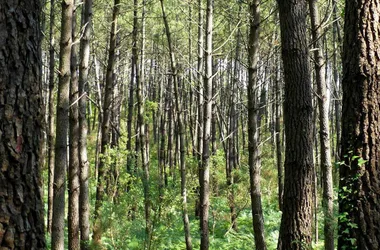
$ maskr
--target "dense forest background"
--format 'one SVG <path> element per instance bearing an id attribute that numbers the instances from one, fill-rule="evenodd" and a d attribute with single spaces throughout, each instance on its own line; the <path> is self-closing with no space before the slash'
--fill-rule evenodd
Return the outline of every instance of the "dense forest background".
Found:
<path id="1" fill-rule="evenodd" d="M 380 138 L 378 66 L 380 45 L 376 41 L 380 34 L 379 21 L 380 5 L 377 1 L 351 0 L 250 1 L 233 0 L 136 0 L 132 1 L 74 0 L 15 1 L 0 1 L 0 31 L 3 24 L 7 52 L 0 52 L 0 70 L 11 73 L 0 79 L 13 79 L 0 92 L 18 99 L 9 106 L 6 98 L 0 99 L 1 126 L 0 135 L 9 130 L 1 140 L 0 218 L 0 249 L 10 249 L 63 249 L 329 249 L 379 249 L 380 187 L 378 175 Z M 18 59 L 26 65 L 23 79 L 10 77 L 20 75 Z M 35 105 L 24 105 L 25 94 Z M 8 169 L 9 161 L 17 167 L 15 173 Z M 24 93 L 14 86 L 27 86 Z M 38 122 L 31 124 L 27 116 Z M 17 107 L 11 113 L 7 107 Z M 21 119 L 9 114 L 20 114 Z M 42 186 L 42 196 L 37 190 Z"/>

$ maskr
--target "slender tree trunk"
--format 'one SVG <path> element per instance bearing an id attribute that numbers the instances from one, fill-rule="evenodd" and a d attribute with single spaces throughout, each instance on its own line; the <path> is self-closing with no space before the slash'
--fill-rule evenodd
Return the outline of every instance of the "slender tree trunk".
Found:
<path id="1" fill-rule="evenodd" d="M 203 100 L 204 102 L 203 93 L 203 89 L 202 82 L 203 84 L 204 61 L 204 33 L 203 26 L 204 12 L 202 6 L 202 0 L 198 0 L 198 9 L 199 7 L 198 14 L 198 54 L 197 77 L 197 90 L 198 94 L 197 99 L 198 100 L 197 107 L 198 112 L 197 113 L 198 138 L 197 141 L 198 142 L 197 147 L 198 171 L 199 184 L 201 182 L 201 177 L 203 172 L 202 167 L 202 160 L 203 144 L 202 146 L 203 140 Z M 195 206 L 195 216 L 199 218 L 201 210 L 200 199 L 200 193 L 196 199 Z M 201 187 L 197 187 L 197 191 L 200 192 L 200 188 Z"/>
<path id="2" fill-rule="evenodd" d="M 312 188 L 314 170 L 313 159 L 313 127 L 312 116 L 313 112 L 311 90 L 311 83 L 308 57 L 308 51 L 306 29 L 306 1 L 278 0 L 280 20 L 282 51 L 284 69 L 285 87 L 284 120 L 286 137 L 284 194 L 283 199 L 283 212 L 280 230 L 280 237 L 278 249 L 283 250 L 295 249 L 293 250 L 303 249 L 311 244 L 312 238 L 312 215 L 313 201 L 312 196 L 313 186 Z"/>
<path id="3" fill-rule="evenodd" d="M 1 130 L 0 143 L 0 166 L 0 249 L 46 249 L 44 230 L 42 183 L 41 173 L 44 159 L 42 154 L 44 133 L 45 113 L 43 106 L 43 96 L 41 52 L 41 36 L 40 17 L 42 10 L 40 1 L 32 0 L 28 1 L 0 0 L 1 35 L 0 44 L 0 126 Z"/>
<path id="4" fill-rule="evenodd" d="M 68 207 L 68 245 L 69 249 L 75 250 L 79 249 L 80 244 L 79 237 L 79 194 L 80 190 L 79 175 L 79 152 L 78 148 L 79 136 L 78 103 L 78 62 L 77 58 L 78 52 L 78 45 L 74 42 L 71 47 L 71 64 L 70 66 L 71 70 L 70 93 L 70 103 L 69 114 L 70 118 L 69 123 L 69 156 L 68 179 L 68 192 L 69 196 Z M 76 28 L 77 24 L 76 17 L 76 9 L 73 10 L 72 41 L 76 41 Z M 74 7 L 77 3 L 77 0 L 74 1 Z"/>
<path id="5" fill-rule="evenodd" d="M 141 41 L 140 60 L 140 65 L 138 62 L 136 65 L 136 73 L 137 75 L 136 80 L 137 84 L 136 87 L 138 111 L 138 118 L 139 138 L 140 142 L 139 144 L 139 148 L 141 155 L 141 159 L 143 174 L 142 180 L 143 184 L 144 192 L 145 223 L 145 238 L 144 249 L 150 249 L 152 229 L 151 213 L 150 184 L 149 161 L 149 155 L 146 144 L 147 132 L 144 119 L 145 111 L 145 104 L 144 99 L 145 93 L 144 89 L 145 79 L 145 0 L 142 0 L 142 15 L 141 19 L 142 27 L 141 31 L 142 35 Z"/>
<path id="6" fill-rule="evenodd" d="M 177 119 L 179 138 L 180 161 L 181 181 L 182 208 L 184 228 L 185 233 L 186 249 L 191 250 L 192 248 L 191 238 L 190 231 L 190 226 L 187 209 L 187 200 L 186 177 L 186 162 L 185 155 L 186 151 L 185 144 L 185 133 L 183 117 L 183 112 L 180 97 L 178 82 L 178 74 L 175 56 L 173 47 L 172 42 L 170 30 L 164 6 L 164 0 L 160 0 L 164 23 L 168 42 L 171 70 L 174 86 L 175 102 L 177 114 Z"/>
<path id="7" fill-rule="evenodd" d="M 284 180 L 283 179 L 283 166 L 282 151 L 281 128 L 281 113 L 282 101 L 281 88 L 280 84 L 281 84 L 279 77 L 280 73 L 280 66 L 277 55 L 275 59 L 274 68 L 275 72 L 273 73 L 275 78 L 276 97 L 275 104 L 275 111 L 276 115 L 275 124 L 276 151 L 276 159 L 278 174 L 278 198 L 279 208 L 282 212 Z"/>
<path id="8" fill-rule="evenodd" d="M 115 65 L 115 56 L 117 37 L 117 23 L 120 7 L 120 0 L 114 0 L 114 4 L 113 11 L 109 47 L 108 61 L 107 63 L 106 80 L 103 109 L 103 118 L 101 128 L 101 147 L 100 151 L 101 155 L 106 156 L 108 149 L 110 141 L 110 130 L 111 126 L 110 121 L 111 117 L 113 85 L 113 76 Z M 107 173 L 106 165 L 104 159 L 99 161 L 98 178 L 96 192 L 96 198 L 94 216 L 95 221 L 94 223 L 93 236 L 93 240 L 96 245 L 101 245 L 102 229 L 103 231 L 101 220 L 101 210 L 102 206 L 105 196 L 105 184 Z"/>
<path id="9" fill-rule="evenodd" d="M 322 29 L 320 20 L 319 19 L 319 12 L 317 0 L 309 0 L 310 18 L 311 18 L 312 34 L 314 50 L 314 62 L 318 98 L 319 116 L 320 161 L 322 174 L 323 192 L 323 202 L 324 220 L 325 250 L 334 250 L 334 226 L 333 203 L 333 188 L 332 171 L 330 145 L 329 122 L 329 107 L 327 97 L 327 88 L 325 80 L 325 65 L 323 55 L 323 48 L 321 40 Z"/>
<path id="10" fill-rule="evenodd" d="M 61 34 L 60 47 L 59 72 L 58 98 L 57 105 L 57 116 L 55 154 L 54 187 L 52 231 L 52 244 L 51 248 L 54 250 L 64 250 L 64 229 L 65 207 L 66 172 L 67 164 L 67 141 L 69 125 L 69 115 L 68 117 L 69 107 L 70 79 L 71 78 L 70 65 L 71 54 L 72 36 L 73 12 L 74 3 L 73 0 L 66 0 L 62 2 Z"/>
<path id="11" fill-rule="evenodd" d="M 259 108 L 257 102 L 257 74 L 259 51 L 260 18 L 260 5 L 259 0 L 254 0 L 249 4 L 250 18 L 249 40 L 248 55 L 248 115 L 248 147 L 249 157 L 248 161 L 250 172 L 250 189 L 252 213 L 253 225 L 255 240 L 255 245 L 256 249 L 265 250 L 266 248 L 264 233 L 264 221 L 261 200 L 260 173 L 260 150 L 259 146 L 260 142 L 259 139 L 260 127 Z"/>
<path id="12" fill-rule="evenodd" d="M 80 45 L 80 57 L 79 80 L 79 94 L 80 98 L 79 103 L 79 149 L 80 171 L 80 195 L 79 199 L 80 227 L 81 250 L 85 250 L 89 249 L 90 217 L 89 192 L 89 165 L 87 153 L 87 145 L 88 123 L 86 119 L 87 97 L 89 96 L 88 89 L 89 89 L 88 84 L 89 60 L 90 54 L 90 43 L 92 24 L 92 0 L 85 0 L 82 19 L 83 36 Z M 87 113 L 87 117 L 91 114 Z"/>
<path id="13" fill-rule="evenodd" d="M 203 115 L 203 135 L 202 156 L 202 160 L 200 180 L 200 203 L 201 209 L 200 218 L 201 240 L 200 250 L 209 250 L 209 230 L 208 223 L 209 209 L 210 183 L 210 151 L 211 133 L 212 111 L 212 106 L 213 100 L 212 91 L 213 79 L 212 72 L 213 74 L 212 66 L 213 58 L 212 54 L 213 50 L 212 44 L 213 38 L 213 0 L 207 0 L 206 23 L 206 35 L 205 58 L 204 94 Z"/>
<path id="14" fill-rule="evenodd" d="M 380 60 L 377 54 L 380 44 L 377 38 L 380 34 L 379 25 L 380 3 L 376 1 L 369 1 L 360 0 L 356 1 L 345 1 L 345 20 L 343 54 L 343 79 L 342 138 L 340 173 L 339 206 L 339 227 L 338 249 L 380 249 L 380 182 L 379 178 L 380 166 L 380 129 L 380 77 L 379 72 Z"/>
<path id="15" fill-rule="evenodd" d="M 127 131 L 128 135 L 127 144 L 127 148 L 126 148 L 129 153 L 127 157 L 127 170 L 128 174 L 132 176 L 133 171 L 132 168 L 134 164 L 132 160 L 136 158 L 132 154 L 132 129 L 133 121 L 134 99 L 134 86 L 136 74 L 136 67 L 138 55 L 138 47 L 137 43 L 138 35 L 138 0 L 134 0 L 133 24 L 132 37 L 132 46 L 131 69 L 131 75 L 129 87 L 128 111 L 127 120 Z M 129 182 L 127 188 L 128 192 L 130 188 L 131 182 Z"/>
<path id="16" fill-rule="evenodd" d="M 55 51 L 54 47 L 55 43 L 54 35 L 55 15 L 55 0 L 51 0 L 50 5 L 50 19 L 49 38 L 50 42 L 49 47 L 49 85 L 48 108 L 48 202 L 47 225 L 47 232 L 51 233 L 52 224 L 53 208 L 53 194 L 54 172 L 54 144 L 55 140 L 54 119 L 54 91 L 55 69 Z"/>

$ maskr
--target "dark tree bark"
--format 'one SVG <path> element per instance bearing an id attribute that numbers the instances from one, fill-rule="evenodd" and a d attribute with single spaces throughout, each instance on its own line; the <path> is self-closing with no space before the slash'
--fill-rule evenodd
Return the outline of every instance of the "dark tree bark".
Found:
<path id="1" fill-rule="evenodd" d="M 74 0 L 62 1 L 61 36 L 60 45 L 59 76 L 57 110 L 57 116 L 55 154 L 54 187 L 52 234 L 52 250 L 64 250 L 64 229 L 65 207 L 66 172 L 67 166 L 67 150 L 69 122 L 69 118 L 68 114 L 69 110 L 69 102 L 70 80 L 71 76 L 70 67 L 72 36 L 73 13 Z"/>
<path id="2" fill-rule="evenodd" d="M 259 137 L 260 129 L 259 106 L 257 102 L 258 97 L 257 92 L 257 73 L 259 50 L 260 18 L 260 5 L 259 0 L 254 0 L 249 3 L 250 19 L 248 55 L 248 96 L 247 94 L 248 102 L 248 150 L 249 157 L 248 162 L 250 173 L 250 190 L 253 225 L 255 240 L 255 245 L 256 249 L 265 250 L 266 248 L 264 233 L 264 221 L 261 201 L 260 174 L 260 152 L 259 143 L 260 145 Z"/>
<path id="3" fill-rule="evenodd" d="M 83 36 L 80 45 L 80 57 L 79 80 L 79 94 L 80 98 L 79 103 L 79 149 L 80 171 L 80 195 L 79 199 L 80 227 L 81 250 L 85 250 L 89 249 L 88 243 L 89 243 L 90 224 L 89 185 L 89 165 L 87 153 L 87 143 L 88 125 L 86 117 L 86 113 L 88 92 L 88 74 L 89 68 L 90 46 L 90 42 L 92 22 L 92 0 L 85 0 L 82 19 Z"/>
<path id="4" fill-rule="evenodd" d="M 108 149 L 110 141 L 110 132 L 111 126 L 110 121 L 111 117 L 113 85 L 114 80 L 113 76 L 115 65 L 115 61 L 117 37 L 117 22 L 120 9 L 120 0 L 115 0 L 113 9 L 112 20 L 110 35 L 108 58 L 106 74 L 106 80 L 104 97 L 103 110 L 103 117 L 101 125 L 101 146 L 100 153 L 104 156 L 106 156 Z M 95 221 L 93 233 L 93 240 L 96 245 L 100 245 L 101 243 L 102 230 L 103 230 L 101 222 L 101 210 L 102 206 L 105 196 L 105 184 L 107 173 L 107 167 L 104 160 L 100 160 L 99 164 L 95 207 L 94 216 Z"/>
<path id="5" fill-rule="evenodd" d="M 203 28 L 204 18 L 204 13 L 202 5 L 202 0 L 198 0 L 198 51 L 197 74 L 197 93 L 198 91 L 197 100 L 197 129 L 198 131 L 197 146 L 198 174 L 199 182 L 201 182 L 202 170 L 202 163 L 201 158 L 202 160 L 203 132 L 203 89 L 202 82 L 203 84 L 204 61 L 204 49 L 203 51 L 204 43 L 204 32 Z M 195 206 L 195 216 L 199 218 L 201 209 L 200 204 L 200 192 L 196 199 Z M 197 191 L 199 191 L 200 187 L 197 187 Z"/>
<path id="6" fill-rule="evenodd" d="M 309 65 L 309 58 L 306 29 L 306 1 L 278 0 L 280 19 L 282 54 L 284 70 L 285 88 L 284 119 L 286 139 L 285 162 L 285 172 L 283 206 L 283 212 L 280 230 L 279 250 L 301 249 L 311 244 L 312 236 L 312 211 L 313 203 L 312 199 L 314 166 L 313 165 L 313 128 L 312 115 L 313 113 L 311 83 Z"/>
<path id="7" fill-rule="evenodd" d="M 55 140 L 54 119 L 54 97 L 55 63 L 55 51 L 54 47 L 55 43 L 54 35 L 55 13 L 55 0 L 50 0 L 50 17 L 49 40 L 50 41 L 49 48 L 49 84 L 48 107 L 48 137 L 47 141 L 48 153 L 48 157 L 47 161 L 48 163 L 48 201 L 47 224 L 47 232 L 51 233 L 53 209 L 53 194 L 54 172 L 54 144 Z"/>
<path id="8" fill-rule="evenodd" d="M 339 212 L 339 232 L 338 249 L 380 249 L 380 182 L 379 178 L 380 144 L 380 78 L 379 74 L 380 60 L 378 54 L 380 47 L 379 39 L 380 29 L 378 17 L 380 12 L 380 1 L 366 1 L 362 0 L 350 1 L 346 0 L 343 54 L 343 94 L 341 156 L 342 163 L 340 167 Z"/>
<path id="9" fill-rule="evenodd" d="M 79 249 L 80 244 L 79 239 L 79 193 L 80 189 L 79 184 L 79 153 L 78 149 L 79 135 L 78 106 L 78 45 L 73 43 L 71 47 L 71 66 L 70 64 L 71 72 L 70 90 L 69 127 L 69 155 L 68 178 L 68 191 L 69 195 L 68 208 L 68 245 L 69 249 L 75 250 Z M 77 24 L 76 17 L 76 8 L 73 12 L 72 40 L 76 41 L 76 28 Z M 77 0 L 75 0 L 73 5 L 77 5 Z"/>
<path id="10" fill-rule="evenodd" d="M 0 29 L 2 34 L 0 41 L 0 99 L 0 164 L 1 168 L 0 175 L 0 249 L 46 249 L 44 231 L 41 170 L 43 162 L 42 151 L 44 117 L 42 91 L 41 39 L 40 18 L 41 8 L 40 1 L 31 0 L 25 1 L 1 0 L 0 5 Z"/>

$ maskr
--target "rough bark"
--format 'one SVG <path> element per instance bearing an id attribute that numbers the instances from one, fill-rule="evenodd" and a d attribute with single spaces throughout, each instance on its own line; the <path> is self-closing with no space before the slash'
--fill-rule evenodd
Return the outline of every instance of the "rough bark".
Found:
<path id="1" fill-rule="evenodd" d="M 70 66 L 71 70 L 70 93 L 69 124 L 69 155 L 68 178 L 68 244 L 68 248 L 74 250 L 79 249 L 79 193 L 80 189 L 79 184 L 79 153 L 78 149 L 79 135 L 78 106 L 78 55 L 78 45 L 73 43 L 71 47 L 71 64 Z M 74 8 L 73 13 L 72 40 L 76 41 L 76 28 L 77 24 L 76 19 L 76 11 Z M 75 0 L 74 5 L 78 4 Z"/>
<path id="2" fill-rule="evenodd" d="M 0 169 L 0 248 L 5 250 L 10 249 L 46 249 L 44 231 L 42 187 L 41 171 L 43 162 L 42 151 L 43 141 L 44 117 L 42 91 L 41 39 L 40 18 L 41 6 L 40 1 L 31 0 L 27 1 L 1 0 L 0 5 L 0 31 L 1 35 L 0 44 L 0 102 Z"/>
<path id="3" fill-rule="evenodd" d="M 52 230 L 52 250 L 64 250 L 64 229 L 65 207 L 66 172 L 67 166 L 67 151 L 69 122 L 69 118 L 68 114 L 69 110 L 69 102 L 70 80 L 71 76 L 70 67 L 72 36 L 72 25 L 74 1 L 72 0 L 62 1 L 61 33 L 60 46 L 59 73 L 59 78 L 57 104 L 57 116 L 55 154 L 54 185 L 53 213 Z"/>
<path id="4" fill-rule="evenodd" d="M 324 226 L 325 246 L 325 250 L 334 250 L 334 226 L 333 203 L 333 188 L 332 169 L 330 145 L 329 118 L 329 105 L 327 97 L 327 88 L 325 78 L 325 66 L 321 36 L 323 32 L 319 16 L 318 0 L 309 0 L 310 17 L 311 21 L 313 45 L 314 49 L 314 56 L 315 78 L 317 89 L 317 98 L 319 113 L 319 129 L 320 151 L 320 164 L 322 173 L 323 195 Z"/>
<path id="5" fill-rule="evenodd" d="M 284 250 L 295 249 L 293 250 L 301 249 L 311 244 L 312 236 L 312 211 L 313 203 L 312 199 L 314 166 L 313 161 L 313 128 L 312 115 L 313 113 L 309 64 L 308 58 L 309 58 L 306 29 L 306 1 L 278 0 L 280 19 L 282 54 L 284 72 L 285 88 L 284 119 L 286 139 L 285 162 L 284 166 L 285 170 L 283 205 L 283 212 L 280 230 L 280 237 L 278 249 Z"/>
<path id="6" fill-rule="evenodd" d="M 247 94 L 248 102 L 248 151 L 249 157 L 248 162 L 250 173 L 250 190 L 252 214 L 252 221 L 253 225 L 256 249 L 265 250 L 266 248 L 264 233 L 264 221 L 261 200 L 260 173 L 261 166 L 260 165 L 260 152 L 259 143 L 260 145 L 259 137 L 260 129 L 259 106 L 257 102 L 258 97 L 257 92 L 258 87 L 257 84 L 257 72 L 259 52 L 260 19 L 260 4 L 258 0 L 254 0 L 249 3 L 250 18 L 250 22 L 248 46 L 248 96 Z"/>
<path id="7" fill-rule="evenodd" d="M 380 144 L 380 77 L 378 71 L 380 64 L 378 52 L 380 48 L 379 38 L 380 34 L 379 16 L 380 10 L 380 2 L 363 0 L 350 1 L 346 0 L 343 54 L 343 79 L 342 83 L 343 93 L 342 128 L 340 178 L 339 203 L 339 228 L 338 249 L 380 249 L 380 182 L 379 178 Z"/>
<path id="8" fill-rule="evenodd" d="M 80 57 L 79 80 L 79 96 L 81 97 L 79 101 L 79 149 L 80 171 L 80 191 L 79 202 L 80 224 L 80 231 L 81 249 L 85 250 L 89 249 L 88 243 L 89 243 L 90 224 L 89 185 L 89 165 L 87 153 L 87 143 L 88 125 L 86 117 L 88 90 L 88 77 L 89 67 L 90 47 L 90 43 L 92 24 L 92 0 L 85 0 L 82 18 L 83 37 L 80 43 Z"/>

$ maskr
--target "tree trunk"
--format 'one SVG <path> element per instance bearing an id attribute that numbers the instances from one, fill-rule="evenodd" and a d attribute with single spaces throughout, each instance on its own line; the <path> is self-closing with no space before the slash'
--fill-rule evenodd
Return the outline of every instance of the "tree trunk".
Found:
<path id="1" fill-rule="evenodd" d="M 47 225 L 47 232 L 51 233 L 52 224 L 53 208 L 53 194 L 54 172 L 54 144 L 55 140 L 54 119 L 54 91 L 55 69 L 55 51 L 54 46 L 55 42 L 54 35 L 55 13 L 55 0 L 51 0 L 50 5 L 50 19 L 49 38 L 50 42 L 49 47 L 49 85 L 48 108 L 48 156 L 48 202 Z"/>
<path id="2" fill-rule="evenodd" d="M 103 110 L 103 118 L 101 126 L 101 145 L 100 154 L 106 157 L 110 141 L 110 131 L 111 125 L 110 123 L 112 107 L 111 102 L 112 102 L 113 84 L 113 76 L 115 65 L 115 56 L 117 37 L 117 21 L 119 13 L 120 4 L 120 0 L 114 0 L 114 3 L 110 35 L 109 50 L 106 75 L 106 81 L 104 97 Z M 103 231 L 101 220 L 101 210 L 105 195 L 105 184 L 107 173 L 106 165 L 104 159 L 99 161 L 98 178 L 96 192 L 96 198 L 94 216 L 95 221 L 94 223 L 93 236 L 93 240 L 96 245 L 100 245 L 101 243 L 102 229 Z"/>
<path id="3" fill-rule="evenodd" d="M 261 201 L 260 174 L 260 150 L 259 145 L 260 143 L 259 138 L 260 128 L 259 107 L 257 103 L 257 76 L 260 27 L 260 5 L 259 0 L 254 0 L 249 3 L 250 19 L 248 57 L 248 138 L 248 149 L 249 157 L 248 162 L 250 173 L 250 191 L 253 225 L 255 240 L 255 248 L 261 250 L 265 250 L 266 248 L 264 233 L 264 221 Z"/>
<path id="4" fill-rule="evenodd" d="M 317 3 L 317 0 L 309 0 L 310 17 L 311 19 L 312 33 L 314 52 L 314 63 L 318 98 L 319 116 L 320 156 L 320 161 L 322 174 L 323 192 L 324 229 L 325 243 L 325 250 L 334 250 L 334 226 L 333 203 L 333 189 L 332 170 L 331 159 L 330 144 L 329 121 L 329 106 L 327 98 L 327 88 L 325 78 L 325 65 L 323 55 L 323 48 L 321 40 L 321 35 L 323 32 L 319 18 L 319 11 Z"/>
<path id="5" fill-rule="evenodd" d="M 192 248 L 191 238 L 190 231 L 190 226 L 187 209 L 187 200 L 186 177 L 186 162 L 185 155 L 186 151 L 185 144 L 185 130 L 184 126 L 182 105 L 181 105 L 178 82 L 178 74 L 175 56 L 173 47 L 172 42 L 170 30 L 164 6 L 164 1 L 160 0 L 166 34 L 168 42 L 170 61 L 171 71 L 174 84 L 175 103 L 176 107 L 179 139 L 180 161 L 181 181 L 182 208 L 183 219 L 185 235 L 186 249 L 191 250 Z"/>
<path id="6" fill-rule="evenodd" d="M 314 166 L 313 165 L 313 127 L 312 116 L 313 112 L 311 90 L 311 85 L 307 39 L 306 30 L 306 1 L 278 0 L 280 19 L 283 64 L 284 68 L 285 86 L 284 120 L 286 136 L 284 193 L 283 200 L 283 212 L 280 231 L 280 237 L 278 249 L 283 250 L 295 249 L 293 250 L 303 249 L 311 244 L 312 238 L 312 213 L 313 203 L 312 199 Z"/>
<path id="7" fill-rule="evenodd" d="M 78 106 L 78 62 L 77 58 L 78 52 L 78 45 L 73 43 L 71 47 L 71 66 L 70 64 L 71 72 L 70 90 L 69 127 L 69 155 L 68 178 L 68 191 L 69 195 L 68 208 L 68 245 L 69 249 L 78 250 L 80 245 L 79 238 L 79 193 L 80 189 L 79 178 L 79 153 L 78 149 L 79 135 Z M 76 28 L 77 24 L 76 17 L 76 8 L 73 12 L 72 40 L 76 41 Z M 74 5 L 76 5 L 78 1 L 74 0 Z"/>
<path id="8" fill-rule="evenodd" d="M 198 128 L 197 149 L 198 173 L 199 183 L 201 183 L 202 169 L 202 155 L 203 149 L 202 151 L 203 135 L 203 99 L 204 101 L 203 94 L 203 89 L 202 82 L 203 84 L 204 61 L 204 33 L 203 26 L 204 12 L 202 6 L 202 0 L 198 0 L 198 50 L 197 78 L 198 82 L 197 83 L 197 93 L 198 91 L 197 100 L 198 100 L 197 105 L 197 124 Z M 198 217 L 200 216 L 201 207 L 200 206 L 200 194 L 201 193 L 197 194 L 195 205 L 195 216 Z M 197 187 L 197 191 L 200 192 L 200 187 Z"/>
<path id="9" fill-rule="evenodd" d="M 207 0 L 206 23 L 206 35 L 205 58 L 204 92 L 203 117 L 203 134 L 202 157 L 202 162 L 200 180 L 200 203 L 201 209 L 200 218 L 201 240 L 200 250 L 209 250 L 209 229 L 208 225 L 210 185 L 210 151 L 211 133 L 212 111 L 212 105 L 213 101 L 212 90 L 213 80 L 212 75 L 213 71 L 212 68 L 213 58 L 212 54 L 213 50 L 212 44 L 213 38 L 212 36 L 213 32 L 213 0 Z"/>
<path id="10" fill-rule="evenodd" d="M 346 1 L 345 14 L 345 23 L 343 51 L 343 82 L 342 137 L 341 158 L 343 162 L 340 166 L 339 216 L 339 232 L 338 249 L 380 249 L 380 197 L 379 193 L 380 187 L 379 173 L 380 149 L 380 107 L 379 83 L 380 77 L 378 72 L 380 62 L 377 52 L 380 45 L 377 38 L 380 35 L 378 17 L 380 13 L 380 3 L 376 1 Z"/>
<path id="11" fill-rule="evenodd" d="M 92 0 L 85 0 L 82 18 L 83 35 L 80 46 L 80 57 L 79 80 L 79 94 L 80 98 L 79 103 L 79 149 L 80 171 L 80 195 L 79 199 L 80 227 L 81 250 L 85 250 L 89 249 L 90 218 L 89 193 L 89 165 L 87 153 L 87 144 L 88 124 L 86 119 L 87 97 L 89 96 L 88 89 L 89 89 L 88 84 L 89 59 L 90 55 L 90 41 L 92 25 Z M 88 117 L 91 114 L 87 114 Z"/>
<path id="12" fill-rule="evenodd" d="M 52 250 L 64 250 L 64 228 L 65 206 L 66 173 L 67 163 L 67 141 L 69 125 L 69 118 L 68 114 L 69 110 L 69 102 L 70 80 L 71 76 L 70 67 L 72 36 L 73 12 L 74 3 L 73 0 L 66 1 L 62 1 L 61 35 L 60 48 L 59 71 L 58 99 L 57 104 L 57 116 L 55 154 L 54 187 L 52 231 Z"/>
<path id="13" fill-rule="evenodd" d="M 43 210 L 42 183 L 41 173 L 43 162 L 42 151 L 44 116 L 42 89 L 41 39 L 40 16 L 42 10 L 40 1 L 24 1 L 0 0 L 0 19 L 1 27 L 0 52 L 0 126 L 1 130 L 0 143 L 0 198 L 1 202 L 0 211 L 0 249 L 46 249 L 45 243 Z"/>

